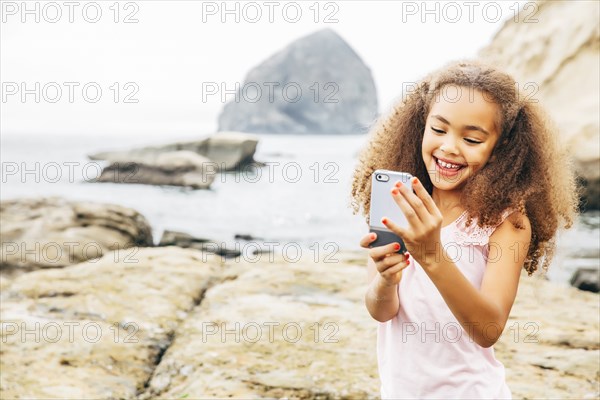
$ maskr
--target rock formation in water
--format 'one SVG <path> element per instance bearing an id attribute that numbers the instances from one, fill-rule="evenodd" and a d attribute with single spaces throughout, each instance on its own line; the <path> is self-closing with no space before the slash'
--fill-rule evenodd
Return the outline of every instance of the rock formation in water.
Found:
<path id="1" fill-rule="evenodd" d="M 182 186 L 194 189 L 208 189 L 214 180 L 216 172 L 239 169 L 249 164 L 255 163 L 253 158 L 259 139 L 254 135 L 238 132 L 222 132 L 197 141 L 173 143 L 161 146 L 150 146 L 131 150 L 100 152 L 88 156 L 93 160 L 106 160 L 109 164 L 103 168 L 101 175 L 93 182 L 106 182 L 140 184 Z"/>
<path id="2" fill-rule="evenodd" d="M 356 53 L 340 36 L 330 29 L 324 29 L 295 41 L 251 70 L 239 88 L 236 98 L 226 104 L 219 118 L 219 130 L 233 130 L 259 133 L 320 134 L 338 134 L 363 133 L 376 117 L 378 105 L 375 84 L 370 70 Z"/>

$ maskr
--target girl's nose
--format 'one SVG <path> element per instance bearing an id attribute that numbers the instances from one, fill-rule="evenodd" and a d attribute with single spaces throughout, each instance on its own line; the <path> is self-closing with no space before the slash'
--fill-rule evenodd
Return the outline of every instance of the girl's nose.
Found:
<path id="1" fill-rule="evenodd" d="M 454 144 L 448 143 L 446 142 L 440 146 L 440 151 L 444 152 L 445 153 L 451 153 L 456 154 L 457 152 L 456 147 Z"/>

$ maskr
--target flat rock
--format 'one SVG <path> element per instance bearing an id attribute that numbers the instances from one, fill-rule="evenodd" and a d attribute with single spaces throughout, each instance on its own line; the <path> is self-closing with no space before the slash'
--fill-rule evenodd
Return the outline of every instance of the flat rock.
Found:
<path id="1" fill-rule="evenodd" d="M 377 398 L 379 389 L 375 354 L 376 322 L 370 319 L 361 301 L 366 276 L 364 268 L 340 263 L 313 263 L 312 256 L 295 263 L 287 263 L 283 260 L 256 263 L 227 261 L 223 268 L 238 278 L 227 281 L 208 290 L 202 302 L 179 329 L 173 344 L 165 354 L 150 382 L 148 396 L 154 398 L 228 398 Z"/>
<path id="2" fill-rule="evenodd" d="M 131 399 L 144 390 L 144 386 L 162 355 L 179 323 L 199 301 L 214 277 L 217 263 L 211 258 L 204 258 L 198 251 L 172 248 L 143 248 L 128 257 L 110 252 L 97 262 L 87 262 L 59 269 L 34 271 L 15 279 L 8 290 L 2 292 L 1 313 L 2 340 L 0 386 L 0 398 L 70 398 L 74 399 L 123 398 Z"/>

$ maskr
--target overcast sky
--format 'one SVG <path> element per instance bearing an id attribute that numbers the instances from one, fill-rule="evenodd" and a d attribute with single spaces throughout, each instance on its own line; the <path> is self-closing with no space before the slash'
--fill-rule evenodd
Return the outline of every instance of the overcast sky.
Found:
<path id="1" fill-rule="evenodd" d="M 348 42 L 372 71 L 378 92 L 380 111 L 401 93 L 403 83 L 414 81 L 433 69 L 451 60 L 475 56 L 478 50 L 487 45 L 506 19 L 513 18 L 520 7 L 529 5 L 534 14 L 533 4 L 523 1 L 478 2 L 320 1 L 227 2 L 228 15 L 221 2 L 177 1 L 94 2 L 76 1 L 72 7 L 62 2 L 27 2 L 28 12 L 23 9 L 22 2 L 2 1 L 0 74 L 3 87 L 0 122 L 3 135 L 18 133 L 82 134 L 115 133 L 157 134 L 167 132 L 181 134 L 208 133 L 216 128 L 216 120 L 223 105 L 220 96 L 211 96 L 206 102 L 202 102 L 202 83 L 213 82 L 234 89 L 236 81 L 242 84 L 249 70 L 296 39 L 326 27 L 333 29 Z M 21 99 L 23 84 L 33 92 Z M 38 104 L 35 100 L 36 82 L 40 84 Z M 94 93 L 98 86 L 103 91 L 99 98 Z M 62 90 L 61 97 L 57 100 L 57 86 Z"/>

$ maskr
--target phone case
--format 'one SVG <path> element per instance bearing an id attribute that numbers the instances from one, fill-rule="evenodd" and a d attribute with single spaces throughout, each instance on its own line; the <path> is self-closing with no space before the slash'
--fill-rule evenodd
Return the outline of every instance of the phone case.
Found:
<path id="1" fill-rule="evenodd" d="M 411 183 L 412 175 L 408 173 L 385 170 L 377 170 L 372 173 L 371 184 L 370 219 L 370 232 L 377 233 L 377 239 L 371 243 L 369 247 L 376 247 L 395 242 L 399 243 L 401 247 L 397 252 L 402 253 L 407 251 L 404 241 L 397 235 L 388 229 L 380 220 L 385 216 L 401 227 L 409 227 L 408 222 L 397 203 L 394 200 L 390 192 L 397 181 L 401 181 L 407 189 L 412 191 L 412 185 Z"/>

